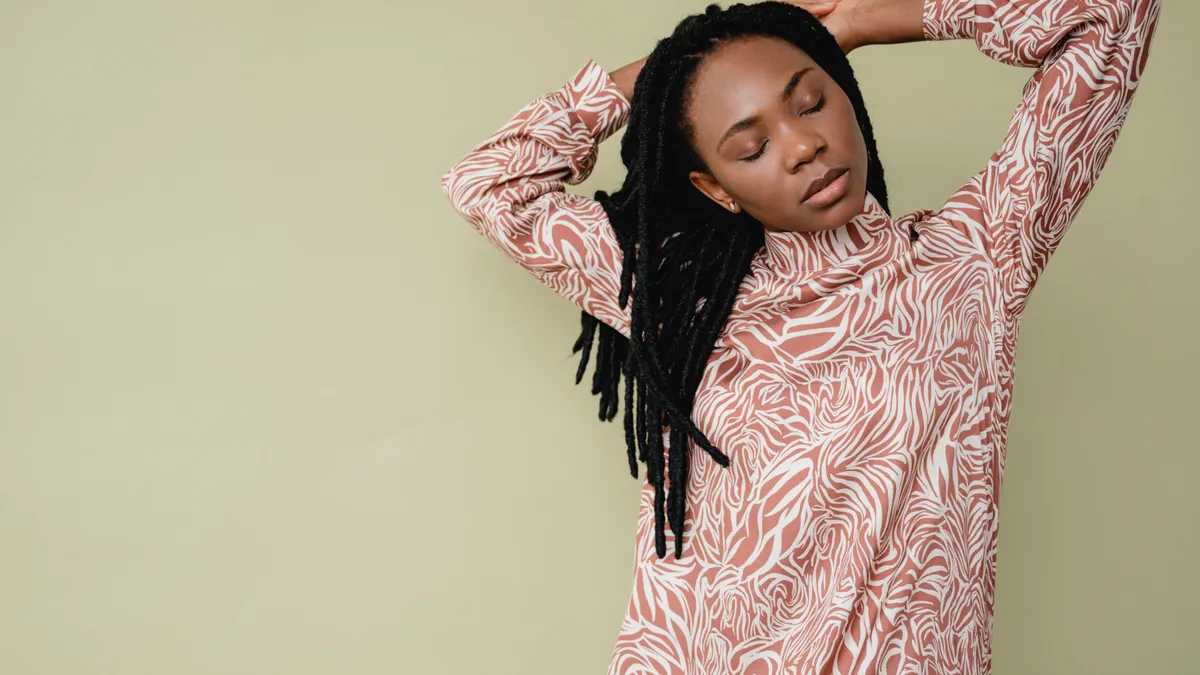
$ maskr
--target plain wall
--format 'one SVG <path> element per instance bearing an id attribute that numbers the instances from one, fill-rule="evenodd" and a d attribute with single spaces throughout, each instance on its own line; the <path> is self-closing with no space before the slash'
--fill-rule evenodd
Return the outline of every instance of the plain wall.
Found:
<path id="1" fill-rule="evenodd" d="M 611 70 L 642 56 L 701 2 L 396 1 L 0 2 L 0 672 L 6 675 L 356 673 L 603 673 L 629 597 L 638 483 L 628 476 L 620 425 L 597 422 L 597 401 L 572 381 L 578 312 L 495 251 L 453 211 L 438 187 L 442 173 L 525 104 L 557 87 L 592 57 Z M 1001 521 L 994 673 L 1195 673 L 1200 656 L 1198 382 L 1196 223 L 1197 2 L 1170 0 L 1128 124 L 1094 193 L 1034 293 L 1021 333 Z M 940 205 L 998 147 L 1028 71 L 998 65 L 963 42 L 868 48 L 852 56 L 873 117 L 896 213 Z M 614 138 L 581 193 L 618 187 L 622 173 Z"/>

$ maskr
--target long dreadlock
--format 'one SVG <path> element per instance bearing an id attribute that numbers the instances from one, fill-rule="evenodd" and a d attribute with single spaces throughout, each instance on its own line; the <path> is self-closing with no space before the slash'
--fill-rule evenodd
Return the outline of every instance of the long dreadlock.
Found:
<path id="1" fill-rule="evenodd" d="M 693 135 L 685 111 L 697 66 L 724 41 L 754 35 L 781 37 L 803 50 L 834 79 L 850 99 L 868 151 L 867 190 L 887 209 L 886 188 L 869 118 L 847 57 L 825 27 L 807 11 L 781 1 L 752 4 L 735 4 L 724 10 L 716 3 L 680 22 L 672 34 L 657 43 L 636 80 L 630 119 L 621 143 L 621 159 L 627 170 L 623 186 L 612 195 L 600 190 L 594 195 L 607 214 L 624 255 L 619 305 L 632 301 L 629 339 L 584 311 L 581 332 L 572 350 L 581 354 L 575 383 L 582 381 L 598 330 L 592 392 L 599 395 L 599 419 L 610 422 L 617 414 L 620 377 L 625 376 L 624 430 L 631 476 L 638 478 L 637 461 L 644 462 L 654 491 L 656 551 L 660 559 L 666 556 L 665 516 L 674 535 L 676 558 L 682 555 L 690 438 L 724 468 L 730 461 L 690 420 L 694 397 L 712 350 L 754 257 L 764 244 L 763 225 L 749 215 L 729 213 L 697 190 L 686 177 L 691 170 L 709 171 L 692 144 Z M 671 452 L 664 452 L 663 428 L 669 428 Z"/>

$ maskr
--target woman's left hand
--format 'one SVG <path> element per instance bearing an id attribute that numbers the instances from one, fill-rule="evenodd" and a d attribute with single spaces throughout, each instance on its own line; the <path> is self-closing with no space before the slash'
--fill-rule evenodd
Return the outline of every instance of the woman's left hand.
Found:
<path id="1" fill-rule="evenodd" d="M 852 34 L 850 16 L 854 9 L 856 4 L 855 0 L 781 0 L 806 10 L 819 20 L 834 37 L 843 51 L 847 53 L 861 45 L 857 38 Z"/>
<path id="2" fill-rule="evenodd" d="M 866 45 L 895 44 L 923 40 L 923 0 L 782 0 L 812 13 L 829 30 L 845 53 Z"/>

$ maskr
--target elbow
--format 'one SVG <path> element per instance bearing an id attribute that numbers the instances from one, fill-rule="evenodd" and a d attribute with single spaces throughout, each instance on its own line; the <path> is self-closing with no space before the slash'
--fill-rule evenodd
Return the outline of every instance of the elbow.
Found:
<path id="1" fill-rule="evenodd" d="M 461 214 L 466 215 L 469 207 L 467 196 L 470 191 L 463 165 L 461 160 L 444 173 L 441 178 L 441 190 L 454 209 Z"/>
<path id="2" fill-rule="evenodd" d="M 465 157 L 443 174 L 441 180 L 441 189 L 446 198 L 455 211 L 477 230 L 482 231 L 489 228 L 489 223 L 496 220 L 498 213 L 504 210 L 504 200 L 499 198 L 493 179 L 487 172 L 472 164 L 469 157 Z"/>
<path id="3" fill-rule="evenodd" d="M 449 197 L 452 193 L 452 187 L 456 184 L 461 173 L 461 169 L 462 161 L 455 164 L 443 173 L 441 177 L 440 183 L 443 193 Z"/>

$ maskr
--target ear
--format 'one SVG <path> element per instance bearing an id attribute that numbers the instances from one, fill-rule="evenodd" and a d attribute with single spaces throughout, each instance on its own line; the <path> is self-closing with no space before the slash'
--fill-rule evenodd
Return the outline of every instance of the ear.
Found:
<path id="1" fill-rule="evenodd" d="M 696 171 L 689 172 L 689 180 L 696 188 L 723 208 L 728 209 L 733 199 L 719 184 L 714 177 L 707 173 Z"/>

